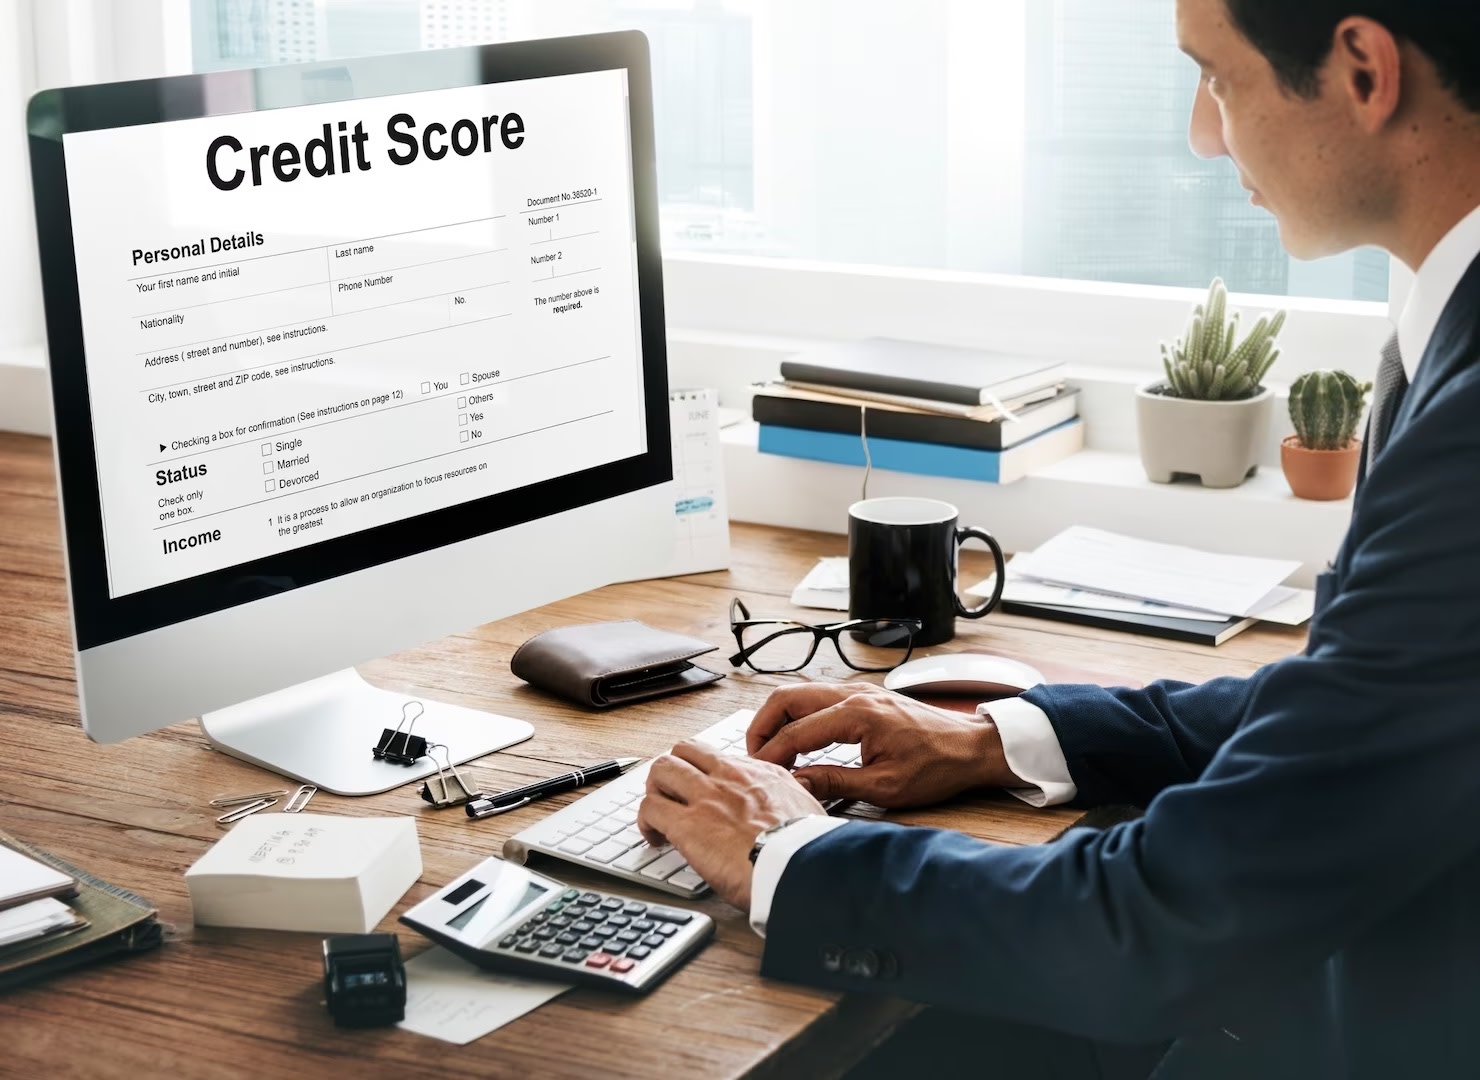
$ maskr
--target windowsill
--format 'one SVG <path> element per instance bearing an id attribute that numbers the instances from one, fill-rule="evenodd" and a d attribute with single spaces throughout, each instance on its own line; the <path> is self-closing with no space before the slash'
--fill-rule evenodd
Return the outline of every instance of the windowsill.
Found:
<path id="1" fill-rule="evenodd" d="M 1030 550 L 1070 525 L 1080 524 L 1216 552 L 1298 560 L 1303 566 L 1289 579 L 1292 585 L 1311 588 L 1315 576 L 1334 555 L 1348 526 L 1351 500 L 1327 503 L 1294 498 L 1278 467 L 1264 466 L 1239 488 L 1215 490 L 1188 481 L 1165 485 L 1148 482 L 1136 454 L 1089 449 L 1013 484 L 997 485 L 873 470 L 868 483 L 868 496 L 909 495 L 942 499 L 959 507 L 961 523 L 990 530 L 1006 550 Z M 759 453 L 756 447 L 757 425 L 748 421 L 723 429 L 728 508 L 732 520 L 845 534 L 848 505 L 862 497 L 863 469 Z"/>

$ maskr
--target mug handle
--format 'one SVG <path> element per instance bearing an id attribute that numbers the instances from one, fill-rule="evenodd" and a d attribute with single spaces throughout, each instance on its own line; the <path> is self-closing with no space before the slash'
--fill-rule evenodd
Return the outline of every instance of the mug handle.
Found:
<path id="1" fill-rule="evenodd" d="M 971 527 L 963 527 L 956 530 L 956 544 L 958 549 L 968 539 L 973 538 L 981 540 L 988 545 L 993 555 L 996 569 L 994 589 L 990 598 L 981 605 L 971 608 L 964 606 L 958 595 L 953 594 L 953 599 L 958 616 L 970 619 L 981 618 L 994 609 L 1000 601 L 1005 582 L 1005 559 L 1000 545 L 992 535 L 982 530 Z"/>

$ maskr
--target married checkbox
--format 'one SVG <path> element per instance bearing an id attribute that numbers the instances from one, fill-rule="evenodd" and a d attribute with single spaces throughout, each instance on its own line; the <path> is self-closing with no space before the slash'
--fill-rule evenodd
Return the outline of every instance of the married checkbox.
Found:
<path id="1" fill-rule="evenodd" d="M 271 460 L 263 463 L 263 474 L 271 474 L 274 470 L 274 464 Z"/>

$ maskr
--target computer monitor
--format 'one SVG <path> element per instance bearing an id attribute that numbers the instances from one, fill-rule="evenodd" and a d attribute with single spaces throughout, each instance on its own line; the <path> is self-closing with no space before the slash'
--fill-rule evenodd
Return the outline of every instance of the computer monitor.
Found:
<path id="1" fill-rule="evenodd" d="M 402 725 L 464 761 L 529 737 L 526 722 L 379 691 L 344 667 L 652 569 L 674 542 L 674 513 L 649 61 L 644 37 L 623 33 L 43 91 L 31 101 L 28 120 L 48 336 L 58 475 L 82 724 L 96 741 L 114 741 L 197 716 L 217 747 L 336 793 L 371 794 L 432 773 L 430 757 L 403 768 L 371 753 L 384 729 Z"/>

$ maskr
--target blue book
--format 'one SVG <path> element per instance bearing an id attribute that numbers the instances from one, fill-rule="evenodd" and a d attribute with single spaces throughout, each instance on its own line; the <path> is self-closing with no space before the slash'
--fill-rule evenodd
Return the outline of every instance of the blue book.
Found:
<path id="1" fill-rule="evenodd" d="M 938 476 L 1002 484 L 1011 483 L 1036 470 L 1071 456 L 1084 447 L 1084 423 L 1078 416 L 1005 450 L 990 450 L 867 436 L 868 458 L 873 468 L 922 475 Z M 863 437 L 857 435 L 760 424 L 758 449 L 763 453 L 856 466 L 866 465 Z"/>

